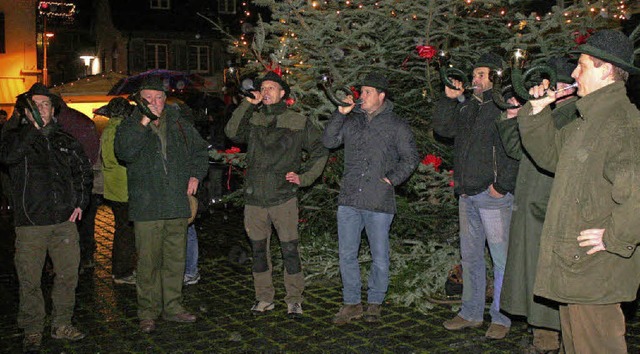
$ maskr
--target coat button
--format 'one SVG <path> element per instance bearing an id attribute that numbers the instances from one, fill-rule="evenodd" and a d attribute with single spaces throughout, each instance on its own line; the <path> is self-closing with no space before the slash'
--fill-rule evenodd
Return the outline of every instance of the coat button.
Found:
<path id="1" fill-rule="evenodd" d="M 573 259 L 577 261 L 578 260 L 580 259 L 580 255 L 577 255 L 577 254 L 573 256 Z"/>
<path id="2" fill-rule="evenodd" d="M 628 251 L 629 250 L 633 250 L 633 246 L 627 246 Z"/>

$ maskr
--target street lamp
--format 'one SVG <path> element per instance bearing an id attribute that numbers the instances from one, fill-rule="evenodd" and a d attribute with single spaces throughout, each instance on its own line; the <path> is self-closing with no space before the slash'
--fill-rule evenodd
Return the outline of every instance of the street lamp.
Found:
<path id="1" fill-rule="evenodd" d="M 48 73 L 47 54 L 47 49 L 49 41 L 49 39 L 54 37 L 54 33 L 48 32 L 44 32 L 43 43 L 43 68 L 42 72 L 43 76 L 43 84 L 44 86 L 48 86 Z"/>

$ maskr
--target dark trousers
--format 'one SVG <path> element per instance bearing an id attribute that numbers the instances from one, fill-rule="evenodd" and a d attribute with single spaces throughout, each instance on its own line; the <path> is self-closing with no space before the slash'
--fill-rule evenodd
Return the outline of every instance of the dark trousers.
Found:
<path id="1" fill-rule="evenodd" d="M 82 261 L 88 261 L 92 260 L 96 249 L 96 244 L 94 235 L 95 233 L 95 219 L 98 207 L 101 203 L 102 199 L 102 195 L 92 193 L 88 207 L 83 211 L 81 219 L 76 222 L 80 241 L 80 252 Z"/>
<path id="2" fill-rule="evenodd" d="M 627 353 L 627 348 L 625 338 L 625 319 L 619 303 L 614 304 L 602 305 L 574 304 L 563 305 L 559 306 L 560 314 L 562 336 L 564 349 L 566 354 L 622 354 Z"/>
<path id="3" fill-rule="evenodd" d="M 107 204 L 112 210 L 114 217 L 114 237 L 112 247 L 112 275 L 116 278 L 120 278 L 132 275 L 136 264 L 135 236 L 133 222 L 129 221 L 128 212 L 128 202 L 119 202 L 107 200 Z"/>

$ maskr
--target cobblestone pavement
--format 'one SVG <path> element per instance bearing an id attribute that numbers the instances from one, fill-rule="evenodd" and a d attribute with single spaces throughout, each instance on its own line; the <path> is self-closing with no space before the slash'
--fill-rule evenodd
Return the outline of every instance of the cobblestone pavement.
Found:
<path id="1" fill-rule="evenodd" d="M 304 317 L 298 320 L 287 319 L 280 269 L 273 271 L 277 289 L 275 310 L 263 316 L 253 316 L 249 310 L 253 302 L 252 279 L 248 262 L 242 265 L 229 261 L 227 256 L 231 247 L 247 245 L 241 224 L 241 211 L 218 210 L 199 219 L 200 266 L 201 282 L 184 288 L 184 301 L 186 306 L 199 316 L 196 324 L 181 324 L 159 321 L 157 331 L 151 334 L 142 334 L 137 328 L 135 287 L 130 285 L 114 285 L 111 280 L 110 261 L 113 226 L 112 216 L 109 208 L 101 207 L 96 220 L 96 237 L 98 248 L 95 257 L 97 265 L 94 269 L 81 275 L 78 287 L 74 322 L 88 335 L 84 340 L 74 343 L 50 339 L 47 332 L 43 342 L 43 352 L 51 353 L 332 353 L 521 353 L 531 338 L 525 322 L 515 320 L 507 339 L 498 341 L 488 340 L 483 336 L 488 324 L 480 328 L 454 332 L 446 331 L 440 323 L 456 314 L 451 305 L 438 305 L 427 315 L 418 313 L 411 308 L 387 304 L 383 309 L 382 324 L 358 322 L 342 326 L 333 325 L 331 320 L 341 303 L 341 290 L 339 284 L 327 281 L 308 284 L 305 294 Z M 17 353 L 21 351 L 22 334 L 16 324 L 18 301 L 18 286 L 12 266 L 13 238 L 9 218 L 0 219 L 0 352 Z M 629 353 L 640 353 L 640 328 L 634 315 L 628 322 Z M 46 275 L 43 280 L 46 289 L 50 289 L 51 277 Z"/>

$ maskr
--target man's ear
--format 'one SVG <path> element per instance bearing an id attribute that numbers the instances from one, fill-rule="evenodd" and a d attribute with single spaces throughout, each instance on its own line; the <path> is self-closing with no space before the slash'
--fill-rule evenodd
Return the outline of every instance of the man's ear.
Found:
<path id="1" fill-rule="evenodd" d="M 386 93 L 383 91 L 384 92 L 380 92 L 380 95 L 383 97 L 381 97 L 383 101 L 386 97 Z"/>
<path id="2" fill-rule="evenodd" d="M 281 89 L 280 92 L 280 99 L 281 101 L 284 96 L 285 94 L 286 93 L 284 89 Z"/>
<path id="3" fill-rule="evenodd" d="M 613 65 L 609 63 L 605 62 L 601 67 L 602 69 L 602 73 L 601 80 L 604 80 L 613 76 Z"/>

